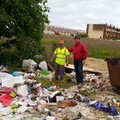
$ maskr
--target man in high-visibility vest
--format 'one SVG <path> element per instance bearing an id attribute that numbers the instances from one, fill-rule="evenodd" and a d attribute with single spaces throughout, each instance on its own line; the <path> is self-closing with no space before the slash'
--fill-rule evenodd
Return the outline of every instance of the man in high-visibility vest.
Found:
<path id="1" fill-rule="evenodd" d="M 54 53 L 50 61 L 50 62 L 54 61 L 52 60 L 55 59 L 55 80 L 58 80 L 59 78 L 59 74 L 60 76 L 60 80 L 63 80 L 64 76 L 65 66 L 64 66 L 66 62 L 66 65 L 68 65 L 68 60 L 69 52 L 67 48 L 65 47 L 64 46 L 64 40 L 59 40 L 59 47 L 55 49 L 57 50 L 54 51 Z"/>

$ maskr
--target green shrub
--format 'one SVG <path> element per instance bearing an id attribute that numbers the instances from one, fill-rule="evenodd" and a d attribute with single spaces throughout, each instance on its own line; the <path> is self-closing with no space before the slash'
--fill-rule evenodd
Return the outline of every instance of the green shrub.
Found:
<path id="1" fill-rule="evenodd" d="M 85 33 L 81 33 L 80 36 L 82 38 L 87 38 L 89 36 Z"/>

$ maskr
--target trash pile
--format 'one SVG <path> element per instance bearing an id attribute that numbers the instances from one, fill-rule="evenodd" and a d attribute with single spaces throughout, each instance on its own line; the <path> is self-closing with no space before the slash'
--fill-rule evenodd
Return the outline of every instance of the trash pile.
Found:
<path id="1" fill-rule="evenodd" d="M 100 98 L 96 98 L 97 94 L 98 93 L 96 92 L 101 93 L 108 88 L 109 81 L 108 80 L 104 81 L 102 76 L 91 73 L 86 72 L 85 75 L 84 79 L 85 83 L 84 85 L 80 85 L 78 86 L 76 85 L 67 89 L 59 88 L 59 90 L 56 86 L 56 85 L 45 88 L 42 87 L 42 84 L 35 79 L 35 75 L 41 78 L 51 79 L 52 80 L 54 73 L 50 71 L 48 71 L 48 69 L 47 65 L 45 61 L 42 61 L 38 66 L 40 69 L 35 71 L 35 68 L 37 68 L 37 64 L 36 65 L 35 61 L 28 59 L 30 60 L 24 60 L 22 65 L 24 72 L 18 71 L 16 71 L 11 74 L 1 65 L 0 68 L 0 120 L 8 120 L 6 119 L 15 120 L 19 120 L 23 119 L 26 120 L 30 120 L 30 118 L 33 120 L 75 120 L 79 119 L 84 120 L 98 120 L 102 118 L 102 120 L 111 119 L 109 120 L 120 119 L 118 109 L 117 111 L 116 107 L 120 107 L 120 103 L 119 98 L 118 98 L 113 95 L 101 96 L 101 100 Z M 74 81 L 75 77 L 75 74 L 73 70 L 71 73 L 67 73 L 67 77 L 68 75 L 70 81 L 68 82 L 76 82 Z M 99 93 L 98 96 L 100 97 Z M 98 114 L 97 116 L 95 115 Z"/>

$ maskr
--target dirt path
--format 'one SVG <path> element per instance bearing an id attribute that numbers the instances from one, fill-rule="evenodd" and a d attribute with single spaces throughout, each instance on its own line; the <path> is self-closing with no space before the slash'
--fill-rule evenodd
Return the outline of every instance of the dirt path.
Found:
<path id="1" fill-rule="evenodd" d="M 88 57 L 86 60 L 85 67 L 91 68 L 94 69 L 101 71 L 108 71 L 107 62 L 105 60 L 101 59 Z"/>

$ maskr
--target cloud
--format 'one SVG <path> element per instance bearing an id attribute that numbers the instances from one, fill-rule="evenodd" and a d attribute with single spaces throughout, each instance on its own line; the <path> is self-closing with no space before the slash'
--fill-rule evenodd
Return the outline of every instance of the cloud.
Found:
<path id="1" fill-rule="evenodd" d="M 119 14 L 120 14 L 120 10 L 119 3 L 120 5 L 120 0 L 110 1 L 112 0 L 48 0 L 48 7 L 50 7 L 49 20 L 50 20 L 52 25 L 62 26 L 64 27 L 80 29 L 86 29 L 87 24 L 92 23 L 99 23 L 104 24 L 106 23 L 115 25 L 116 27 L 120 27 L 120 22 L 119 24 L 120 19 Z"/>

